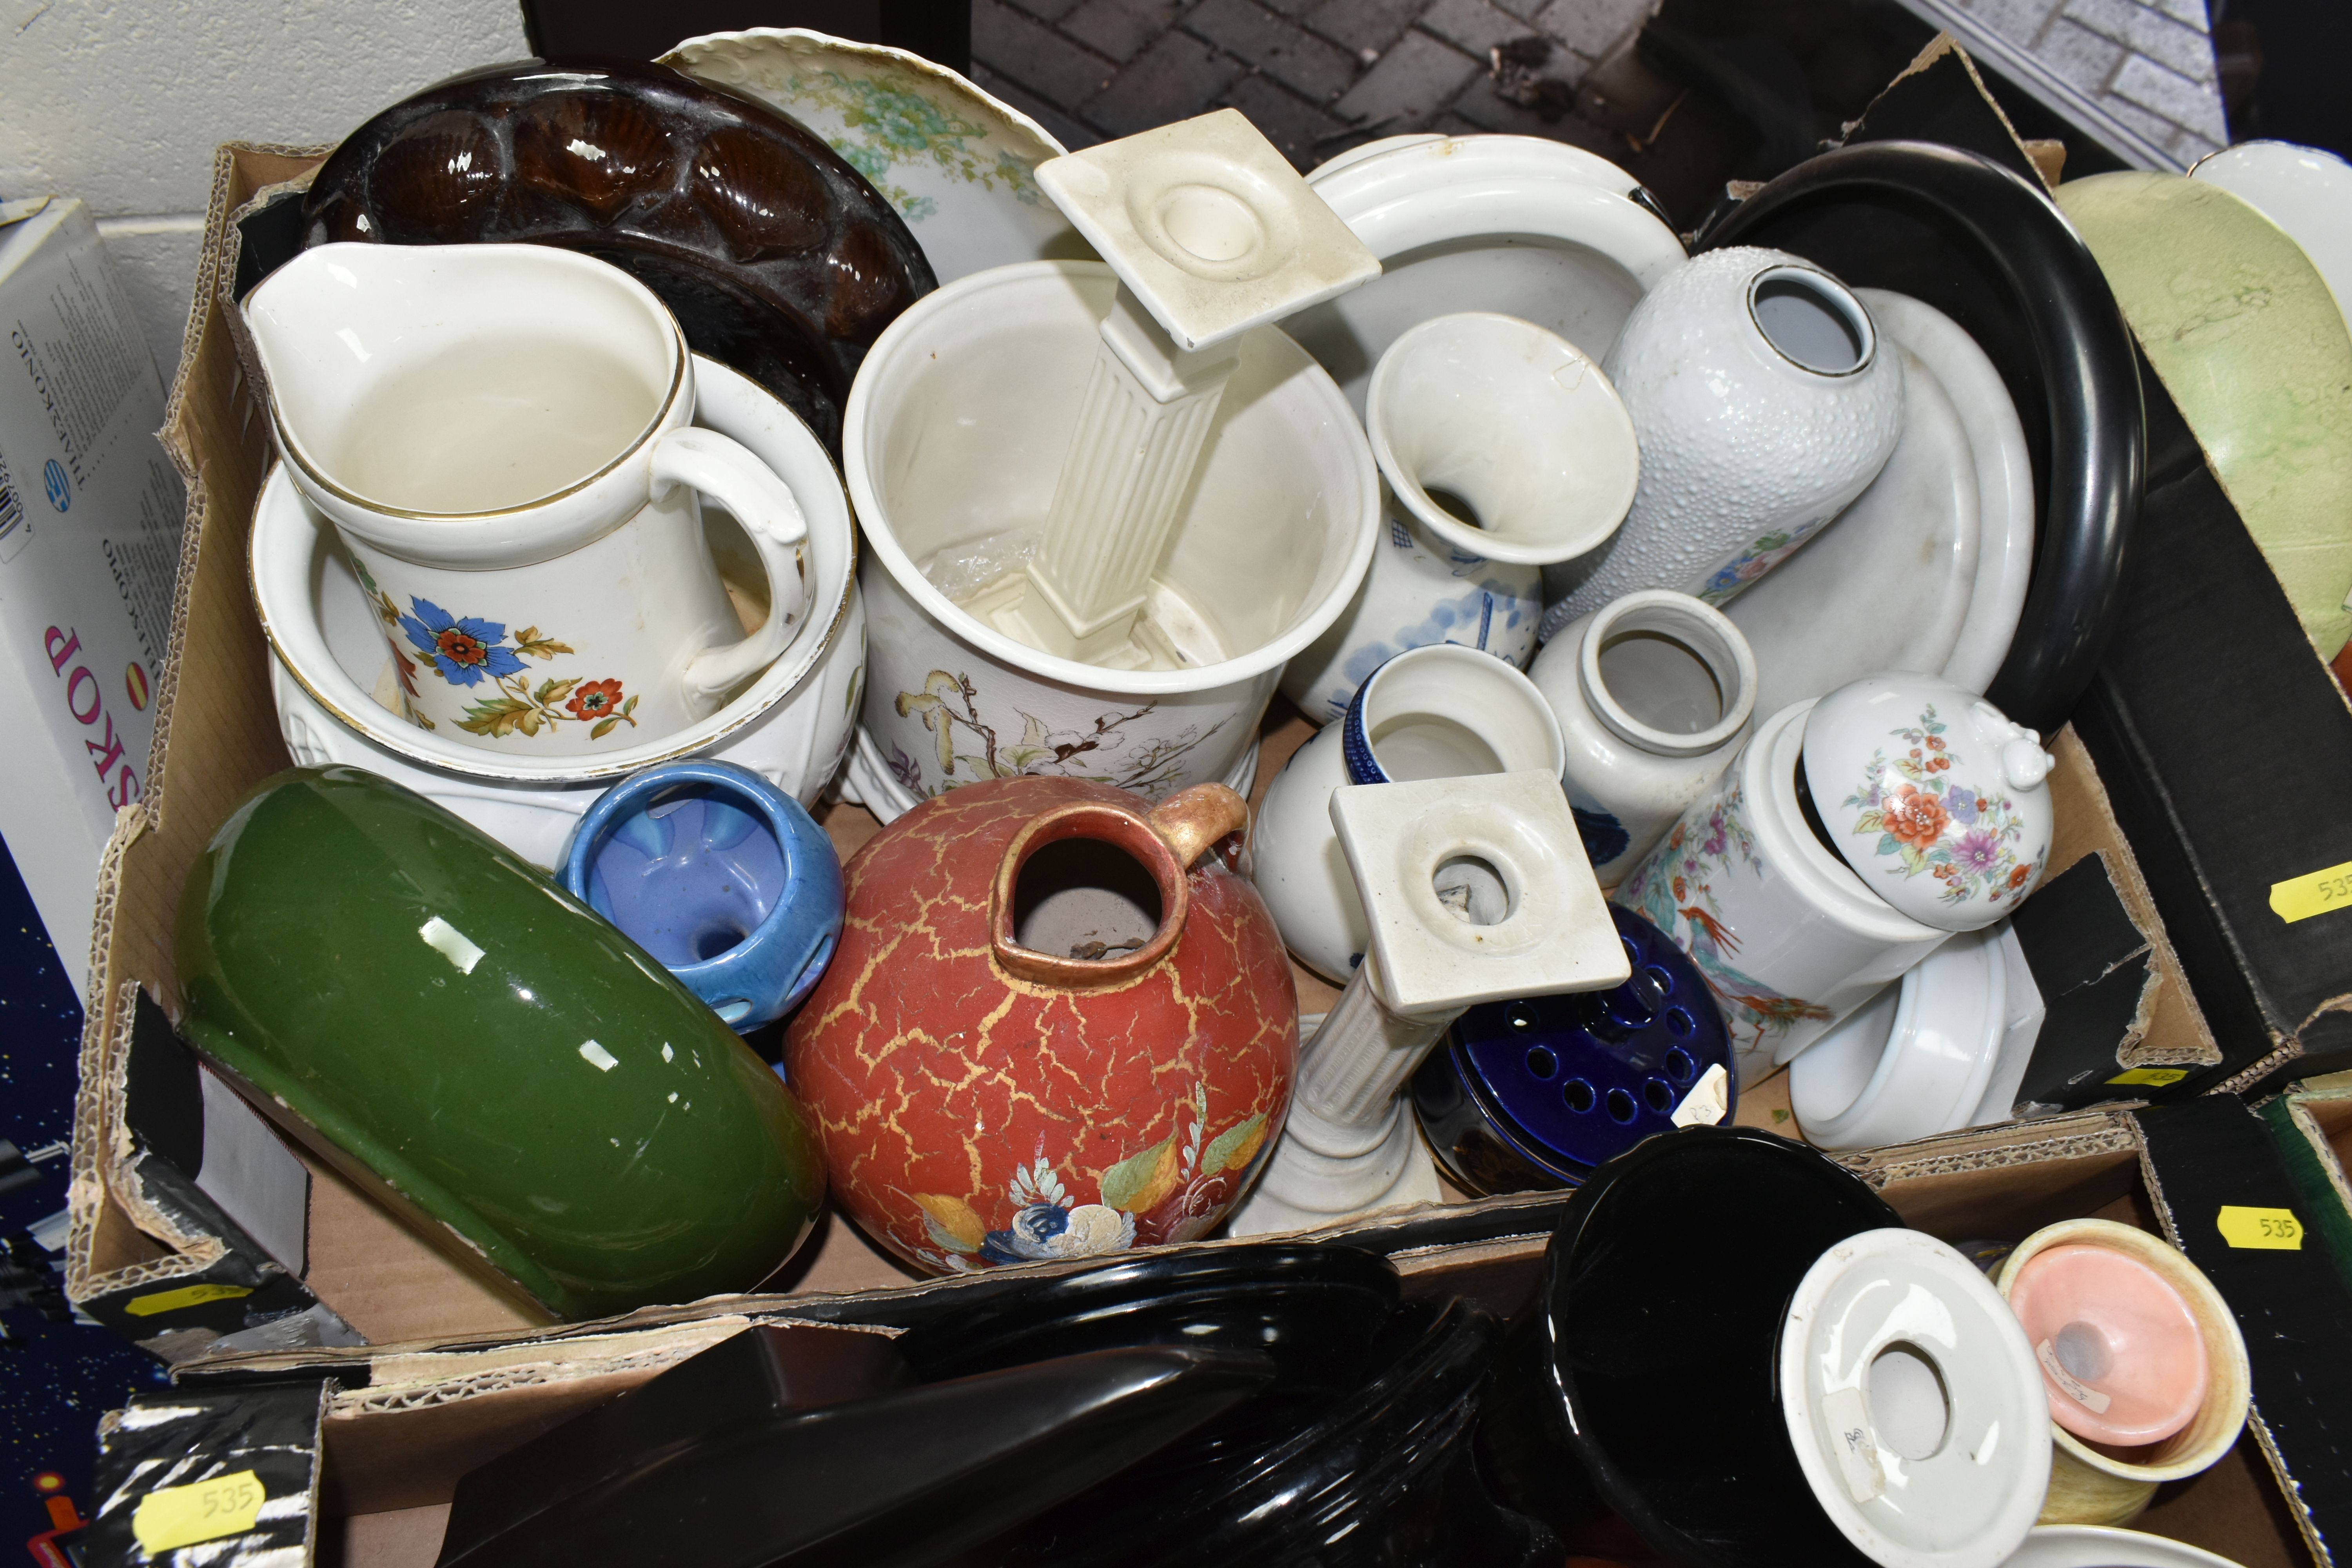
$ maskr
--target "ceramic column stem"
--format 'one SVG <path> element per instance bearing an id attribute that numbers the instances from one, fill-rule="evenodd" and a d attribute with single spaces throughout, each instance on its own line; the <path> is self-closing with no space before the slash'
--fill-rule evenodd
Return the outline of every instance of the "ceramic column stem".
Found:
<path id="1" fill-rule="evenodd" d="M 1236 342 L 1193 353 L 1183 352 L 1123 286 L 1104 322 L 1072 442 L 1065 456 L 1038 554 L 1030 570 L 1033 591 L 1025 619 L 1055 653 L 1092 660 L 1114 655 L 1127 643 L 1174 525 L 1223 391 L 1239 360 Z"/>
<path id="2" fill-rule="evenodd" d="M 1281 1141 L 1263 1178 L 1233 1222 L 1233 1235 L 1246 1235 L 1331 1223 L 1372 1208 L 1440 1198 L 1433 1165 L 1420 1142 L 1401 1092 L 1460 1008 L 1430 1016 L 1411 1016 L 1392 1010 L 1381 992 L 1375 957 L 1368 952 L 1324 1022 L 1302 1048 L 1297 1087 Z"/>

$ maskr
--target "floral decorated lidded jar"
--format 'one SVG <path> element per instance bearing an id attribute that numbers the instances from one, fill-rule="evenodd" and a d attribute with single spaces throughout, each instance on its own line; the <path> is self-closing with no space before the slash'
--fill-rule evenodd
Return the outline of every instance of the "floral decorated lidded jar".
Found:
<path id="1" fill-rule="evenodd" d="M 1253 886 L 1228 867 L 1248 813 L 1240 796 L 1222 784 L 1193 786 L 1157 806 L 1121 790 L 1067 778 L 1024 777 L 968 784 L 924 802 L 883 829 L 846 866 L 846 924 L 831 967 L 789 1028 L 786 1075 L 817 1122 L 838 1201 L 869 1235 L 911 1263 L 936 1272 L 1100 1255 L 1203 1236 L 1243 1194 L 1283 1128 L 1297 1056 L 1297 1003 L 1281 937 Z"/>
<path id="2" fill-rule="evenodd" d="M 2054 821 L 2045 778 L 2053 763 L 2034 731 L 2014 725 L 1982 698 L 1941 678 L 1902 673 L 1869 677 L 1769 718 L 1715 787 L 1697 800 L 1619 887 L 1616 900 L 1645 915 L 1689 954 L 1706 979 L 1731 1030 L 1742 1088 L 1786 1063 L 1958 931 L 1979 930 L 2012 913 L 2037 884 L 2046 865 Z"/>

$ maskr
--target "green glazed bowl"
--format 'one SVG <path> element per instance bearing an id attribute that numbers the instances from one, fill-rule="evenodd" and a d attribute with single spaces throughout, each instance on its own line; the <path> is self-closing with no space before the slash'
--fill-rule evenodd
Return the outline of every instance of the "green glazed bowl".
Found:
<path id="1" fill-rule="evenodd" d="M 2282 585 L 2322 659 L 2332 659 L 2352 632 L 2346 597 L 2352 580 L 2352 338 L 2327 283 L 2292 238 L 2250 204 L 2217 184 L 2168 174 L 2123 171 L 2064 182 L 2053 198 L 2091 249 L 2140 344 Z"/>
<path id="2" fill-rule="evenodd" d="M 337 766 L 279 773 L 240 801 L 196 861 L 184 887 L 176 929 L 185 1037 L 310 1150 L 380 1197 L 461 1266 L 489 1273 L 560 1319 L 575 1320 L 755 1287 L 802 1243 L 818 1214 L 825 1185 L 820 1152 L 799 1104 L 771 1069 L 656 961 L 544 876 L 439 805 L 372 773 Z"/>

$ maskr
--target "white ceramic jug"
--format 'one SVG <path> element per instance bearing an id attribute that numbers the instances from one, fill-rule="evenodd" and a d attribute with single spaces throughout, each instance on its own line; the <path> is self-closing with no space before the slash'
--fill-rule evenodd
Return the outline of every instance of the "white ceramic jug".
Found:
<path id="1" fill-rule="evenodd" d="M 339 243 L 305 251 L 255 289 L 243 310 L 266 380 L 276 439 L 297 487 L 336 524 L 397 662 L 409 716 L 426 728 L 496 749 L 567 755 L 628 746 L 683 729 L 709 714 L 782 651 L 805 605 L 804 519 L 788 487 L 744 447 L 691 424 L 696 397 L 691 358 L 677 323 L 650 290 L 614 267 L 572 252 L 532 245 L 409 247 Z M 746 637 L 703 539 L 698 490 L 722 501 L 756 544 L 771 579 L 772 608 L 764 625 Z"/>

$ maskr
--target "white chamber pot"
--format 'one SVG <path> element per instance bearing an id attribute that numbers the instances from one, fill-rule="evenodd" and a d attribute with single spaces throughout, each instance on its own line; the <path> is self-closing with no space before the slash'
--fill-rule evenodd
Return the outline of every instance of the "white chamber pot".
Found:
<path id="1" fill-rule="evenodd" d="M 1397 654 L 1364 682 L 1340 722 L 1327 726 L 1293 754 L 1261 802 L 1252 828 L 1246 866 L 1292 953 L 1303 963 L 1337 984 L 1346 984 L 1367 950 L 1370 929 L 1330 816 L 1331 796 L 1338 787 L 1537 771 L 1559 778 L 1564 752 L 1558 721 L 1528 678 L 1497 658 L 1454 645 L 1436 643 Z"/>
<path id="2" fill-rule="evenodd" d="M 1564 782 L 1596 874 L 1604 887 L 1612 887 L 1718 776 L 1750 732 L 1759 683 L 1758 664 L 1744 637 L 1724 615 L 1691 596 L 1668 590 L 1649 590 L 1627 595 L 1562 628 L 1539 653 L 1529 674 L 1559 720 L 1567 748 Z"/>
<path id="3" fill-rule="evenodd" d="M 1789 1068 L 1791 1107 L 1807 1142 L 1832 1151 L 1883 1146 L 2010 1119 L 2018 1087 L 2044 1016 L 2043 1005 L 2012 930 L 2005 923 L 1981 931 L 1958 934 L 1796 1057 Z"/>
<path id="4" fill-rule="evenodd" d="M 1653 288 L 1634 310 L 1602 363 L 1630 413 L 1642 447 L 1641 487 L 1622 527 L 1596 551 L 1547 571 L 1548 632 L 1640 588 L 1674 588 L 1720 606 L 1798 549 L 1873 481 L 1903 430 L 1903 374 L 1894 354 L 1884 352 L 1867 308 L 1839 280 L 1794 255 L 1744 246 L 1698 255 Z"/>
<path id="5" fill-rule="evenodd" d="M 281 733 L 298 764 L 345 763 L 377 773 L 432 798 L 537 865 L 553 867 L 577 818 L 619 778 L 655 763 L 692 755 L 712 756 L 751 768 L 809 805 L 834 778 L 849 742 L 864 671 L 866 628 L 856 589 L 856 535 L 830 457 L 802 423 L 763 389 L 713 360 L 697 359 L 698 418 L 758 454 L 792 489 L 807 516 L 808 616 L 779 659 L 718 712 L 688 729 L 601 755 L 542 758 L 486 751 L 414 726 L 385 701 L 398 699 L 375 614 L 325 520 L 309 506 L 282 467 L 272 469 L 255 510 L 250 581 L 263 629 L 272 647 L 271 683 Z M 706 507 L 705 521 L 730 578 L 755 588 L 765 581 L 721 513 Z"/>
<path id="6" fill-rule="evenodd" d="M 873 634 L 860 740 L 848 778 L 879 817 L 966 782 L 1027 773 L 1087 778 L 1159 799 L 1201 782 L 1248 783 L 1259 720 L 1286 662 L 1328 627 L 1357 594 L 1379 534 L 1381 498 L 1369 447 L 1332 379 L 1277 329 L 1248 329 L 1147 601 L 1146 616 L 1199 658 L 1176 668 L 1115 669 L 1041 652 L 957 603 L 1025 567 L 1047 516 L 1118 281 L 1102 263 L 1036 261 L 971 275 L 918 301 L 882 334 L 861 368 L 845 415 L 845 458 L 849 490 L 869 545 L 863 585 Z"/>

